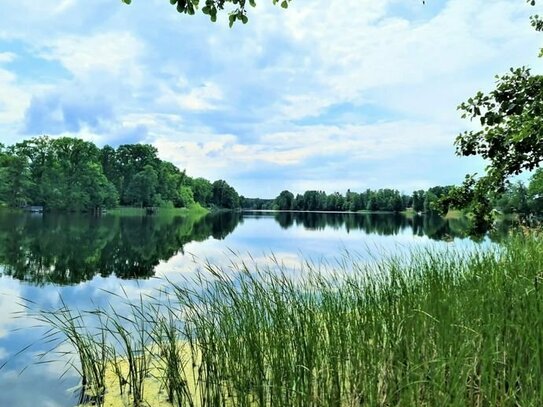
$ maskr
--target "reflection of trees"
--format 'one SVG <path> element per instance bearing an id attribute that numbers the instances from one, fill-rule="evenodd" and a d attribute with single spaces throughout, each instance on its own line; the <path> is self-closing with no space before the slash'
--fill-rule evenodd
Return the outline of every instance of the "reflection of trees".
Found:
<path id="1" fill-rule="evenodd" d="M 326 213 L 304 212 L 280 212 L 275 214 L 275 218 L 280 225 L 284 228 L 288 228 L 295 224 L 311 230 L 322 230 L 327 228 L 340 229 L 345 228 L 348 233 L 352 230 L 362 230 L 368 233 L 372 233 L 382 235 L 392 235 L 397 234 L 408 226 L 406 218 L 399 214 L 364 214 L 342 213 Z"/>
<path id="2" fill-rule="evenodd" d="M 287 229 L 294 225 L 294 214 L 291 212 L 276 212 L 275 214 L 275 218 L 276 220 L 283 229 Z"/>
<path id="3" fill-rule="evenodd" d="M 40 284 L 46 283 L 71 284 L 90 279 L 97 275 L 108 276 L 114 274 L 121 278 L 147 278 L 154 275 L 154 270 L 160 261 L 167 260 L 183 249 L 183 245 L 191 241 L 203 241 L 211 236 L 221 239 L 233 231 L 239 221 L 240 215 L 228 212 L 196 218 L 171 215 L 133 217 L 113 216 L 96 217 L 47 214 L 40 216 L 0 212 L 0 262 L 5 274 L 15 278 Z"/>
<path id="4" fill-rule="evenodd" d="M 238 223 L 243 223 L 242 216 L 240 212 L 225 211 L 227 212 L 222 212 L 206 217 L 203 221 L 207 220 L 212 229 L 211 235 L 216 239 L 222 240 L 228 235 L 237 227 Z"/>
<path id="5" fill-rule="evenodd" d="M 467 218 L 451 219 L 446 219 L 436 215 L 406 217 L 401 214 L 370 214 L 338 213 L 292 212 L 277 212 L 274 216 L 281 227 L 287 229 L 295 224 L 310 230 L 322 230 L 326 228 L 340 229 L 345 228 L 348 234 L 351 230 L 361 230 L 367 233 L 387 236 L 394 235 L 410 230 L 417 236 L 426 236 L 435 240 L 450 240 L 454 238 L 468 238 L 469 226 Z M 493 233 L 491 239 L 498 238 Z"/>
<path id="6" fill-rule="evenodd" d="M 90 279 L 97 275 L 107 276 L 115 275 L 121 278 L 147 278 L 154 275 L 154 271 L 159 262 L 167 260 L 179 252 L 183 252 L 183 246 L 192 241 L 202 241 L 210 238 L 223 239 L 234 230 L 243 219 L 243 215 L 236 212 L 222 212 L 201 217 L 184 217 L 162 213 L 157 216 L 107 216 L 101 217 L 58 215 L 53 214 L 37 215 L 0 211 L 0 271 L 15 278 L 38 284 L 50 283 L 73 284 Z M 313 230 L 333 229 L 360 230 L 366 233 L 386 236 L 408 233 L 437 240 L 447 240 L 468 235 L 468 224 L 466 219 L 444 219 L 438 216 L 421 216 L 407 217 L 400 214 L 367 214 L 280 212 L 273 215 L 280 226 L 286 229 L 295 225 Z M 488 235 L 493 240 L 498 240 L 507 233 L 508 227 L 504 222 Z M 269 217 L 269 214 L 251 214 L 251 217 Z"/>

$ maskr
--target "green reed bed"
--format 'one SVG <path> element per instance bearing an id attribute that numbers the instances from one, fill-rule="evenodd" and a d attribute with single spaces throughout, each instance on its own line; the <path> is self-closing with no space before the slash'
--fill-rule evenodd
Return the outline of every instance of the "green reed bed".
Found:
<path id="1" fill-rule="evenodd" d="M 136 307 L 144 324 L 137 325 L 132 335 L 138 335 L 149 354 L 149 363 L 156 365 L 169 401 L 178 406 L 527 406 L 543 404 L 543 236 L 533 235 L 511 237 L 502 247 L 468 252 L 449 250 L 419 250 L 408 255 L 370 264 L 340 261 L 334 269 L 307 264 L 295 274 L 278 263 L 265 267 L 233 261 L 237 266 L 224 269 L 210 265 L 193 283 L 166 285 L 170 300 L 166 303 L 140 303 Z M 114 338 L 120 335 L 121 316 L 112 314 L 104 321 L 104 330 Z"/>
<path id="2" fill-rule="evenodd" d="M 79 403 L 90 403 L 101 406 L 106 389 L 105 375 L 107 367 L 110 362 L 110 354 L 107 341 L 107 333 L 99 312 L 93 313 L 98 322 L 98 328 L 92 332 L 88 329 L 85 315 L 78 311 L 72 311 L 62 301 L 62 307 L 52 312 L 40 312 L 32 315 L 40 322 L 49 328 L 44 335 L 45 342 L 52 344 L 52 349 L 42 353 L 38 356 L 38 363 L 50 363 L 58 359 L 65 360 L 66 368 L 63 375 L 67 373 L 69 369 L 75 369 L 81 379 L 81 383 L 79 387 Z M 31 309 L 32 302 L 27 300 L 26 308 Z M 67 343 L 73 351 L 65 349 Z M 54 356 L 50 357 L 52 351 Z"/>

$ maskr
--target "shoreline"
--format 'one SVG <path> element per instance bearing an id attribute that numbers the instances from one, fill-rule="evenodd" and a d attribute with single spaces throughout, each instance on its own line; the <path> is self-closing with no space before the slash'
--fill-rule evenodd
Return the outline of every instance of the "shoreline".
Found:
<path id="1" fill-rule="evenodd" d="M 430 215 L 433 213 L 424 213 L 426 212 L 419 213 L 412 211 L 370 211 L 363 210 L 357 211 L 335 211 L 313 210 L 285 210 L 263 209 L 247 209 L 243 208 L 238 211 L 243 212 L 273 213 L 305 213 L 328 214 L 376 214 L 393 215 L 416 216 L 421 216 Z M 443 216 L 436 213 L 435 214 L 446 219 L 448 214 Z"/>

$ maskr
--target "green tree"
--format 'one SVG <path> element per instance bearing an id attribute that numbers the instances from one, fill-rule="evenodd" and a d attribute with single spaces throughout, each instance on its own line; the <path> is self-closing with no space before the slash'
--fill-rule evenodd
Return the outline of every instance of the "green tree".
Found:
<path id="1" fill-rule="evenodd" d="M 233 187 L 230 186 L 226 181 L 222 180 L 218 180 L 213 183 L 212 203 L 217 206 L 221 208 L 232 209 L 239 208 L 239 196 Z"/>
<path id="2" fill-rule="evenodd" d="M 193 192 L 191 188 L 187 186 L 183 186 L 181 187 L 180 188 L 180 196 L 182 204 L 183 207 L 188 208 L 194 206 L 195 202 Z"/>
<path id="3" fill-rule="evenodd" d="M 400 212 L 404 210 L 405 209 L 404 202 L 404 201 L 398 191 L 397 190 L 392 199 L 392 211 L 396 212 Z"/>
<path id="4" fill-rule="evenodd" d="M 18 207 L 25 206 L 29 199 L 29 192 L 31 188 L 30 171 L 29 173 L 28 164 L 25 158 L 9 154 L 0 155 L 0 200 L 6 204 L 13 207 Z"/>
<path id="5" fill-rule="evenodd" d="M 147 165 L 144 169 L 135 175 L 127 189 L 126 194 L 126 199 L 132 204 L 137 204 L 141 206 L 153 206 L 157 203 L 155 196 L 158 184 L 158 177 L 156 172 L 151 165 Z"/>
<path id="6" fill-rule="evenodd" d="M 528 191 L 525 185 L 521 182 L 517 182 L 511 186 L 501 195 L 496 204 L 499 209 L 505 213 L 528 214 L 530 209 L 529 208 Z"/>
<path id="7" fill-rule="evenodd" d="M 111 208 L 117 206 L 119 199 L 118 193 L 115 187 L 107 178 L 103 173 L 100 164 L 96 162 L 88 164 L 85 169 L 81 174 L 78 183 L 79 188 L 84 195 L 88 199 L 86 204 L 83 209 Z"/>
<path id="8" fill-rule="evenodd" d="M 297 210 L 304 210 L 304 198 L 301 194 L 297 194 L 294 201 L 294 209 Z"/>
<path id="9" fill-rule="evenodd" d="M 486 176 L 489 182 L 488 186 L 493 186 L 498 191 L 504 190 L 506 181 L 509 176 L 518 174 L 525 170 L 531 170 L 537 167 L 543 159 L 543 75 L 532 76 L 528 68 L 511 69 L 510 73 L 499 78 L 495 90 L 486 95 L 479 91 L 475 97 L 460 105 L 464 117 L 480 120 L 481 130 L 466 132 L 458 136 L 456 142 L 458 154 L 466 156 L 473 155 L 479 155 L 490 161 Z"/>
<path id="10" fill-rule="evenodd" d="M 423 190 L 413 191 L 413 210 L 417 212 L 422 212 L 424 209 L 424 197 L 425 193 Z"/>
<path id="11" fill-rule="evenodd" d="M 103 207 L 105 194 L 111 189 L 107 186 L 109 182 L 103 173 L 100 161 L 100 150 L 92 143 L 75 138 L 62 137 L 51 141 L 51 159 L 56 170 L 56 178 L 47 178 L 49 187 L 61 192 L 62 196 L 57 199 L 53 207 L 79 211 Z"/>
<path id="12" fill-rule="evenodd" d="M 183 186 L 188 187 L 189 178 L 184 171 L 180 171 L 175 165 L 169 162 L 161 161 L 157 159 L 159 162 L 157 169 L 158 183 L 157 192 L 160 196 L 163 203 L 169 203 L 167 205 L 179 207 L 185 206 L 184 199 L 181 195 L 181 190 Z"/>
<path id="13" fill-rule="evenodd" d="M 290 210 L 294 208 L 294 196 L 290 191 L 286 190 L 283 190 L 276 198 L 273 205 L 275 209 L 282 210 Z"/>
<path id="14" fill-rule="evenodd" d="M 143 171 L 145 167 L 149 166 L 154 169 L 158 176 L 160 161 L 157 156 L 158 151 L 155 147 L 145 144 L 132 144 L 128 145 L 122 145 L 117 148 L 115 155 L 115 173 L 120 175 L 118 179 L 110 179 L 118 188 L 121 199 L 121 204 L 131 204 L 131 197 L 127 196 L 128 189 L 131 185 L 132 179 L 135 175 Z"/>
<path id="15" fill-rule="evenodd" d="M 375 211 L 379 210 L 378 201 L 377 203 L 376 195 L 372 192 L 368 197 L 367 204 L 365 209 L 369 211 Z"/>
<path id="16" fill-rule="evenodd" d="M 120 197 L 116 188 L 113 184 L 106 179 L 102 181 L 104 182 L 102 189 L 102 203 L 105 208 L 113 208 L 118 206 Z"/>
<path id="17" fill-rule="evenodd" d="M 115 187 L 118 193 L 122 192 L 124 183 L 124 177 L 120 167 L 116 150 L 110 146 L 106 145 L 101 149 L 100 154 L 100 159 L 102 167 L 103 172 L 106 177 Z"/>
<path id="18" fill-rule="evenodd" d="M 429 191 L 425 193 L 423 208 L 423 209 L 425 213 L 431 212 L 435 210 L 435 205 L 438 200 L 438 199 L 437 195 L 430 191 Z"/>
<path id="19" fill-rule="evenodd" d="M 356 192 L 352 192 L 349 188 L 346 193 L 344 205 L 344 210 L 347 211 L 356 211 L 357 209 L 358 194 Z"/>
<path id="20" fill-rule="evenodd" d="M 528 67 L 512 68 L 507 74 L 497 77 L 496 88 L 487 94 L 480 92 L 459 106 L 463 118 L 467 118 L 480 124 L 480 129 L 465 132 L 459 135 L 455 142 L 457 154 L 463 156 L 477 155 L 487 160 L 486 175 L 476 179 L 476 174 L 467 176 L 463 185 L 452 190 L 450 194 L 442 199 L 440 205 L 442 211 L 446 211 L 450 206 L 469 209 L 474 213 L 476 221 L 475 229 L 482 229 L 490 223 L 491 200 L 506 190 L 508 179 L 514 175 L 537 168 L 543 160 L 543 75 L 532 75 Z M 543 31 L 543 23 L 536 15 L 531 20 L 536 31 Z M 534 6 L 536 1 L 527 1 Z"/>
<path id="21" fill-rule="evenodd" d="M 211 21 L 214 22 L 217 20 L 217 13 L 223 10 L 229 6 L 229 22 L 230 28 L 236 21 L 240 21 L 244 24 L 248 23 L 247 10 L 247 5 L 254 7 L 256 7 L 256 0 L 205 0 L 203 7 L 201 9 L 202 13 L 209 16 Z M 174 5 L 179 13 L 194 15 L 198 9 L 200 4 L 200 0 L 170 0 L 170 4 Z M 272 0 L 273 5 L 280 4 L 282 8 L 287 9 L 291 0 Z M 123 3 L 127 4 L 131 4 L 133 0 L 122 0 Z"/>
<path id="22" fill-rule="evenodd" d="M 77 211 L 87 211 L 113 207 L 119 204 L 145 206 L 191 206 L 195 202 L 193 187 L 200 204 L 209 205 L 213 198 L 213 187 L 210 182 L 202 178 L 193 180 L 173 164 L 159 159 L 155 147 L 148 145 L 122 145 L 116 150 L 109 146 L 99 149 L 92 143 L 76 138 L 63 137 L 54 139 L 46 137 L 36 137 L 7 148 L 0 144 L 0 203 L 12 206 L 21 206 L 27 204 L 42 205 L 49 209 Z M 235 190 L 226 184 L 227 188 L 222 206 L 239 207 L 239 198 Z"/>
<path id="23" fill-rule="evenodd" d="M 543 168 L 538 168 L 532 176 L 528 188 L 528 194 L 529 204 L 531 212 L 539 215 L 543 215 Z"/>
<path id="24" fill-rule="evenodd" d="M 325 192 L 312 190 L 310 191 L 305 191 L 303 197 L 304 204 L 303 206 L 303 210 L 313 211 L 322 210 L 326 208 L 326 200 L 327 198 Z"/>
<path id="25" fill-rule="evenodd" d="M 194 199 L 197 202 L 202 206 L 207 207 L 211 202 L 213 195 L 213 186 L 210 181 L 203 178 L 197 178 L 192 180 L 191 185 L 193 193 Z"/>
<path id="26" fill-rule="evenodd" d="M 332 194 L 331 194 L 326 197 L 326 201 L 325 208 L 322 208 L 329 211 L 342 211 L 345 203 L 345 199 L 340 193 L 336 192 Z"/>
<path id="27" fill-rule="evenodd" d="M 52 142 L 48 137 L 44 136 L 26 140 L 13 146 L 13 154 L 25 158 L 28 162 L 28 166 L 30 173 L 30 178 L 32 185 L 29 192 L 31 203 L 44 206 L 49 196 L 56 193 L 51 186 L 55 179 L 57 174 L 53 174 L 53 169 L 56 165 L 52 157 Z"/>

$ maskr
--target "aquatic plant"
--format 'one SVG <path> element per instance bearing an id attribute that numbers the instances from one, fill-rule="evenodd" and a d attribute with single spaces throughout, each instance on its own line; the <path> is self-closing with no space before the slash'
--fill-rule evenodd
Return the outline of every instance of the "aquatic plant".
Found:
<path id="1" fill-rule="evenodd" d="M 53 310 L 43 310 L 32 314 L 35 319 L 49 327 L 44 336 L 46 342 L 53 345 L 52 349 L 54 356 L 46 352 L 39 355 L 39 363 L 49 363 L 58 358 L 66 360 L 67 369 L 74 368 L 81 378 L 79 397 L 79 404 L 90 403 L 101 407 L 106 389 L 105 376 L 106 369 L 110 362 L 109 357 L 110 353 L 104 321 L 100 318 L 100 312 L 89 313 L 97 320 L 97 328 L 91 331 L 87 326 L 88 319 L 80 312 L 69 309 L 61 299 L 62 304 L 61 308 Z M 70 343 L 74 351 L 72 352 L 63 349 L 63 344 Z M 31 301 L 26 301 L 26 308 L 31 310 Z"/>
<path id="2" fill-rule="evenodd" d="M 228 270 L 209 264 L 193 281 L 181 284 L 167 283 L 168 301 L 139 301 L 130 318 L 111 310 L 105 323 L 109 339 L 121 338 L 127 358 L 140 361 L 130 379 L 133 395 L 145 400 L 142 389 L 152 363 L 170 402 L 177 406 L 215 407 L 220 406 L 398 406 L 413 405 L 436 406 L 491 406 L 540 405 L 543 398 L 543 237 L 539 234 L 510 237 L 502 246 L 470 251 L 424 249 L 377 262 L 365 263 L 346 257 L 334 264 L 318 265 L 307 263 L 294 272 L 278 261 L 266 266 L 234 258 Z M 143 359 L 134 359 L 132 340 L 145 350 Z M 123 322 L 135 329 L 123 331 Z"/>

